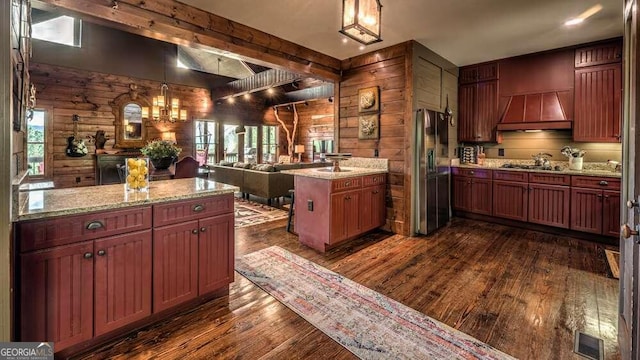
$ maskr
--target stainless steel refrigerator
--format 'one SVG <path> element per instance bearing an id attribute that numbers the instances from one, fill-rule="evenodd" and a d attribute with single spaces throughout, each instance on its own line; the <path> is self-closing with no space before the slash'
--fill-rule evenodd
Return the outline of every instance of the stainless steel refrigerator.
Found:
<path id="1" fill-rule="evenodd" d="M 416 112 L 417 146 L 416 152 L 418 175 L 418 201 L 417 205 L 419 216 L 417 233 L 428 234 L 445 225 L 450 219 L 450 164 L 448 156 L 448 122 L 443 113 L 419 108 Z"/>

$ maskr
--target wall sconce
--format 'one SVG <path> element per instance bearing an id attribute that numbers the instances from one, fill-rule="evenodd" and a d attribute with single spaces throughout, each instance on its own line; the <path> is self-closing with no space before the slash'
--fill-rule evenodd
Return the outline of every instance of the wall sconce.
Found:
<path id="1" fill-rule="evenodd" d="M 295 145 L 294 148 L 294 153 L 297 153 L 298 155 L 298 162 L 301 162 L 301 156 L 305 151 L 305 146 L 303 145 Z"/>
<path id="2" fill-rule="evenodd" d="M 175 132 L 170 131 L 168 132 L 163 132 L 162 135 L 162 140 L 172 142 L 173 144 L 177 144 Z"/>

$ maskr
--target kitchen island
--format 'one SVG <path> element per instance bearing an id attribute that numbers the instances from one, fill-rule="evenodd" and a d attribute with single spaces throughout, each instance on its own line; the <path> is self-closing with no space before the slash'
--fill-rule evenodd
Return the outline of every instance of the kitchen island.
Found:
<path id="1" fill-rule="evenodd" d="M 300 242 L 321 252 L 384 225 L 386 221 L 386 208 L 385 204 L 387 177 L 388 170 L 384 168 L 365 168 L 341 166 L 342 172 L 332 172 L 330 168 L 319 168 L 292 170 L 287 170 L 282 172 L 294 175 L 295 197 L 295 227 Z"/>
<path id="2" fill-rule="evenodd" d="M 152 182 L 148 192 L 126 192 L 123 184 L 24 192 L 19 194 L 19 212 L 14 224 L 14 257 L 16 273 L 16 335 L 18 341 L 52 341 L 59 357 L 74 354 L 212 298 L 228 294 L 228 284 L 233 281 L 234 257 L 234 208 L 233 193 L 237 187 L 196 178 Z"/>

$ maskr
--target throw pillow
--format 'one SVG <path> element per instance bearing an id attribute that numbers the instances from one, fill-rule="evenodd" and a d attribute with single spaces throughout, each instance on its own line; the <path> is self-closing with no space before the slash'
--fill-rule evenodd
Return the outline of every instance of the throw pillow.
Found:
<path id="1" fill-rule="evenodd" d="M 258 164 L 257 166 L 256 164 L 255 170 L 267 172 L 275 172 L 275 167 L 269 164 Z"/>
<path id="2" fill-rule="evenodd" d="M 233 162 L 230 162 L 222 160 L 223 161 L 220 161 L 219 165 L 222 166 L 232 166 L 234 165 Z"/>

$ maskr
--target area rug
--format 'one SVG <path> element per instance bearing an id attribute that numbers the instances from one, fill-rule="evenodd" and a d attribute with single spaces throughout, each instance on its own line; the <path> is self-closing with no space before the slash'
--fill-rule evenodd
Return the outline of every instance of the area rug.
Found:
<path id="1" fill-rule="evenodd" d="M 609 267 L 610 270 L 612 275 L 615 279 L 619 279 L 619 261 L 620 253 L 616 251 L 605 249 L 605 253 Z"/>
<path id="2" fill-rule="evenodd" d="M 234 203 L 235 209 L 235 228 L 241 228 L 261 224 L 268 222 L 288 218 L 288 212 L 277 208 L 244 199 L 236 198 Z"/>
<path id="3" fill-rule="evenodd" d="M 387 297 L 327 269 L 276 246 L 273 246 L 244 256 L 236 260 L 236 271 L 247 278 L 361 359 L 515 359 L 494 348 Z"/>

